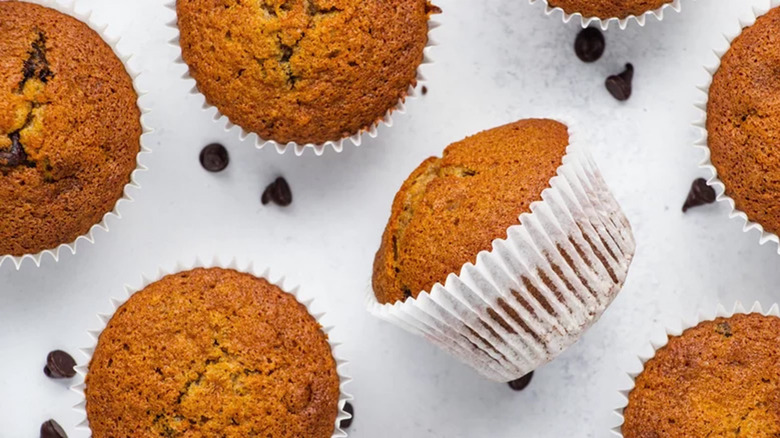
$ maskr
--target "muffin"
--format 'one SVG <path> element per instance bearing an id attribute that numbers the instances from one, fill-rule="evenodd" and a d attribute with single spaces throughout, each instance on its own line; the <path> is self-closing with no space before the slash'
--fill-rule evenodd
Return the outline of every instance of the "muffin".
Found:
<path id="1" fill-rule="evenodd" d="M 37 253 L 75 240 L 86 233 L 108 213 L 122 196 L 135 168 L 142 130 L 137 99 L 132 80 L 110 46 L 85 24 L 55 10 L 24 2 L 2 1 L 0 5 L 0 95 L 0 254 L 18 256 Z"/>
<path id="2" fill-rule="evenodd" d="M 547 3 L 554 8 L 560 8 L 568 14 L 573 14 L 578 13 L 585 17 L 595 17 L 603 20 L 613 18 L 623 19 L 633 16 L 640 16 L 646 13 L 660 8 L 668 4 L 671 4 L 673 0 L 547 0 Z"/>
<path id="3" fill-rule="evenodd" d="M 394 201 L 374 264 L 372 313 L 428 338 L 493 380 L 508 381 L 519 378 L 555 356 L 576 340 L 600 315 L 622 286 L 635 250 L 631 228 L 586 153 L 571 148 L 567 125 L 551 119 L 527 119 L 489 130 L 449 146 L 441 158 L 429 158 L 422 163 L 403 184 Z"/>
<path id="4" fill-rule="evenodd" d="M 370 128 L 405 98 L 409 87 L 416 85 L 417 69 L 423 60 L 423 50 L 427 44 L 428 19 L 437 9 L 425 0 L 266 0 L 248 2 L 230 0 L 177 0 L 176 7 L 182 56 L 206 101 L 215 106 L 234 123 L 266 140 L 272 140 L 278 143 L 317 144 L 340 140 Z"/>
<path id="5" fill-rule="evenodd" d="M 758 223 L 768 232 L 776 234 L 780 231 L 780 157 L 777 152 L 778 139 L 780 135 L 780 83 L 777 79 L 780 56 L 780 8 L 774 8 L 741 33 L 732 43 L 730 48 L 722 58 L 720 66 L 714 75 L 709 91 L 706 122 L 707 138 L 711 161 L 725 187 L 725 194 L 733 200 L 735 208 L 745 213 L 750 220 Z"/>
<path id="6" fill-rule="evenodd" d="M 334 433 L 339 406 L 340 380 L 328 340 L 318 323 L 294 297 L 263 279 L 247 274 L 219 268 L 204 269 L 200 268 L 164 277 L 134 295 L 115 312 L 100 336 L 87 372 L 85 393 L 87 416 L 93 437 L 143 436 L 238 437 L 258 436 L 330 438 Z"/>
<path id="7" fill-rule="evenodd" d="M 624 438 L 664 437 L 669 438 L 742 436 L 756 438 L 780 436 L 780 318 L 753 313 L 708 321 L 686 331 L 680 336 L 671 338 L 666 346 L 657 351 L 655 357 L 646 362 L 644 371 L 636 378 L 636 385 L 629 395 L 628 404 L 624 411 L 625 422 L 621 428 Z"/>

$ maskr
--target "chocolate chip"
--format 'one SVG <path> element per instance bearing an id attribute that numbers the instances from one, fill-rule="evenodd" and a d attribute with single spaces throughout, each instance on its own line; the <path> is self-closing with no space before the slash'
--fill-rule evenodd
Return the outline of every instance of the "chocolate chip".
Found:
<path id="1" fill-rule="evenodd" d="M 575 40 L 575 44 L 574 46 L 577 57 L 582 61 L 588 63 L 594 62 L 601 58 L 605 50 L 605 39 L 602 32 L 599 29 L 590 27 L 580 31 Z"/>
<path id="2" fill-rule="evenodd" d="M 421 90 L 422 94 L 423 95 L 427 95 L 428 91 L 427 87 L 425 86 L 423 86 Z"/>
<path id="3" fill-rule="evenodd" d="M 707 181 L 703 178 L 697 178 L 692 184 L 690 191 L 682 208 L 682 212 L 687 212 L 688 209 L 695 207 L 715 203 L 717 196 L 715 190 L 707 184 Z"/>
<path id="4" fill-rule="evenodd" d="M 274 182 L 267 186 L 262 195 L 261 201 L 264 206 L 272 202 L 283 207 L 289 206 L 291 204 L 293 199 L 291 190 L 287 182 L 283 177 L 279 177 Z"/>
<path id="5" fill-rule="evenodd" d="M 225 169 L 229 163 L 229 155 L 227 150 L 223 145 L 216 143 L 212 143 L 203 148 L 200 154 L 200 162 L 203 168 L 211 172 L 219 172 Z"/>
<path id="6" fill-rule="evenodd" d="M 608 77 L 606 81 L 606 88 L 614 98 L 620 101 L 624 101 L 630 98 L 632 91 L 632 82 L 634 74 L 634 70 L 633 65 L 629 63 L 626 66 L 625 71 L 619 74 Z"/>
<path id="7" fill-rule="evenodd" d="M 42 424 L 40 430 L 40 438 L 67 438 L 67 435 L 61 426 L 54 420 L 50 419 Z"/>
<path id="8" fill-rule="evenodd" d="M 5 167 L 17 167 L 27 162 L 27 156 L 20 142 L 20 135 L 18 131 L 8 135 L 12 143 L 10 150 L 4 150 L 0 151 L 0 166 Z"/>
<path id="9" fill-rule="evenodd" d="M 531 372 L 516 380 L 509 382 L 508 384 L 510 388 L 516 391 L 521 391 L 525 389 L 530 383 L 533 376 L 533 372 Z"/>
<path id="10" fill-rule="evenodd" d="M 44 372 L 48 377 L 56 379 L 71 378 L 75 376 L 76 372 L 74 368 L 76 365 L 76 361 L 66 352 L 60 350 L 56 350 L 49 353 L 47 357 L 47 363 L 44 369 Z"/>
<path id="11" fill-rule="evenodd" d="M 343 429 L 348 429 L 351 425 L 353 421 L 354 417 L 354 408 L 352 404 L 348 402 L 346 402 L 344 406 L 344 411 L 350 414 L 351 416 L 350 418 L 341 420 L 340 424 L 340 428 Z"/>

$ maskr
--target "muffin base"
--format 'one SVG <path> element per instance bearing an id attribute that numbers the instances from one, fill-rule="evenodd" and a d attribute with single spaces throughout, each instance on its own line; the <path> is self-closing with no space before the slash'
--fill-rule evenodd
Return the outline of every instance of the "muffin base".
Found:
<path id="1" fill-rule="evenodd" d="M 547 0 L 528 0 L 532 5 L 538 2 L 544 3 L 545 9 L 545 14 L 549 16 L 560 13 L 563 22 L 568 23 L 573 19 L 580 22 L 581 26 L 584 28 L 588 27 L 592 24 L 596 25 L 606 32 L 612 22 L 624 31 L 632 21 L 637 23 L 641 27 L 645 26 L 648 17 L 655 17 L 658 21 L 662 21 L 664 16 L 664 12 L 669 8 L 677 12 L 681 12 L 681 0 L 674 0 L 657 9 L 646 12 L 638 16 L 632 15 L 624 18 L 614 17 L 607 18 L 593 17 L 585 17 L 579 13 L 570 14 L 559 7 L 554 7 L 550 6 Z"/>

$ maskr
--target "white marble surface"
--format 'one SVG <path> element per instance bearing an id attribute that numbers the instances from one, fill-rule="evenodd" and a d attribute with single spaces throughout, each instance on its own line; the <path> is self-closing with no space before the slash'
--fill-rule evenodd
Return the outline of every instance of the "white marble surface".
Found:
<path id="1" fill-rule="evenodd" d="M 728 219 L 725 205 L 702 207 L 684 215 L 679 211 L 692 179 L 707 174 L 697 167 L 701 154 L 691 146 L 697 135 L 690 122 L 697 117 L 692 103 L 700 97 L 695 86 L 706 78 L 701 65 L 712 60 L 711 49 L 756 6 L 769 0 L 683 0 L 683 13 L 670 13 L 662 23 L 650 19 L 647 27 L 608 31 L 606 57 L 591 66 L 578 61 L 571 50 L 577 27 L 544 15 L 541 4 L 530 6 L 521 0 L 440 0 L 442 25 L 433 35 L 440 44 L 432 53 L 436 63 L 426 68 L 428 95 L 409 103 L 408 112 L 359 148 L 348 146 L 342 154 L 279 156 L 273 149 L 259 150 L 227 133 L 199 108 L 199 99 L 187 94 L 191 84 L 180 79 L 184 67 L 173 63 L 177 50 L 165 43 L 173 34 L 164 24 L 173 16 L 158 0 L 82 0 L 81 8 L 93 8 L 99 20 L 112 23 L 110 33 L 123 36 L 122 46 L 138 55 L 131 63 L 145 71 L 141 84 L 150 91 L 151 123 L 157 131 L 148 139 L 152 151 L 136 202 L 123 207 L 124 219 L 111 221 L 111 232 L 96 232 L 96 244 L 80 245 L 76 256 L 65 254 L 58 264 L 47 258 L 39 269 L 28 263 L 18 273 L 10 263 L 0 267 L 0 438 L 34 437 L 41 422 L 53 416 L 76 438 L 88 435 L 74 428 L 79 419 L 72 407 L 79 399 L 66 382 L 50 381 L 41 372 L 47 351 L 59 347 L 74 353 L 91 342 L 86 331 L 99 325 L 95 315 L 110 309 L 109 298 L 121 295 L 124 283 L 138 283 L 140 275 L 183 260 L 216 255 L 251 260 L 289 278 L 317 300 L 345 344 L 357 414 L 349 435 L 358 438 L 407 437 L 607 437 L 617 420 L 611 411 L 622 402 L 618 391 L 629 383 L 624 371 L 637 368 L 636 355 L 680 317 L 736 300 L 776 302 L 780 260 L 773 245 L 759 246 L 757 232 L 744 234 L 738 221 Z M 470 133 L 532 115 L 570 115 L 583 121 L 593 154 L 633 224 L 639 247 L 625 289 L 597 325 L 560 358 L 538 370 L 529 389 L 519 394 L 487 381 L 421 340 L 369 317 L 364 308 L 372 261 L 393 195 L 409 172 L 424 158 Z M 605 76 L 619 71 L 627 60 L 636 65 L 635 94 L 627 104 L 615 102 L 602 87 Z M 196 160 L 201 147 L 212 140 L 226 143 L 233 159 L 228 171 L 216 176 L 203 171 Z M 296 200 L 290 209 L 263 208 L 259 201 L 263 186 L 279 174 L 288 177 Z"/>

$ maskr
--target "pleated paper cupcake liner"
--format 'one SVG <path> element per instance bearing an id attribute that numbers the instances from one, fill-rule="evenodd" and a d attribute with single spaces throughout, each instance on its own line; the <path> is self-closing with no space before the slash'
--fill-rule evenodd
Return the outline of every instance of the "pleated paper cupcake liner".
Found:
<path id="1" fill-rule="evenodd" d="M 712 49 L 716 59 L 714 64 L 704 67 L 709 75 L 708 82 L 698 88 L 703 94 L 703 101 L 696 104 L 701 114 L 700 119 L 693 125 L 701 131 L 701 137 L 694 145 L 704 151 L 704 158 L 699 166 L 710 171 L 711 175 L 708 181 L 708 185 L 712 186 L 717 194 L 717 201 L 727 204 L 730 208 L 729 219 L 739 219 L 743 224 L 743 232 L 750 232 L 757 229 L 759 233 L 759 244 L 763 245 L 770 241 L 778 246 L 777 250 L 780 254 L 780 239 L 777 234 L 768 232 L 758 223 L 751 221 L 745 212 L 738 210 L 734 200 L 725 193 L 726 188 L 724 182 L 719 179 L 717 171 L 711 160 L 711 152 L 708 146 L 707 117 L 707 108 L 710 87 L 715 74 L 719 69 L 722 57 L 727 53 L 732 43 L 741 33 L 744 29 L 753 25 L 759 17 L 767 13 L 769 9 L 780 6 L 780 0 L 771 0 L 771 6 L 755 8 L 750 18 L 746 21 L 740 20 L 739 30 L 733 33 L 725 34 L 724 46 Z"/>
<path id="2" fill-rule="evenodd" d="M 573 20 L 580 23 L 583 28 L 589 27 L 592 24 L 597 26 L 606 31 L 611 24 L 618 26 L 621 30 L 625 30 L 631 22 L 637 23 L 640 27 L 644 27 L 648 18 L 653 17 L 659 21 L 663 21 L 665 10 L 671 9 L 677 12 L 681 12 L 681 0 L 674 0 L 657 9 L 651 10 L 637 16 L 633 15 L 624 18 L 614 17 L 610 18 L 586 17 L 579 13 L 570 14 L 559 7 L 553 7 L 549 5 L 548 0 L 529 0 L 532 5 L 538 2 L 543 3 L 545 8 L 545 14 L 549 16 L 556 15 L 560 15 L 563 22 L 568 23 Z"/>
<path id="3" fill-rule="evenodd" d="M 77 11 L 78 1 L 50 0 L 23 0 L 54 9 L 60 12 L 71 16 L 86 24 L 97 33 L 112 49 L 115 54 L 122 62 L 127 72 L 132 79 L 134 88 L 138 97 L 137 103 L 141 113 L 141 124 L 143 132 L 140 138 L 140 150 L 137 156 L 136 169 L 130 174 L 130 180 L 125 186 L 122 197 L 115 204 L 113 210 L 105 214 L 100 222 L 92 226 L 89 231 L 72 242 L 62 244 L 55 248 L 47 249 L 35 254 L 27 254 L 20 256 L 0 255 L 0 266 L 7 262 L 14 264 L 18 271 L 27 259 L 39 268 L 44 258 L 51 257 L 55 262 L 59 261 L 61 252 L 67 250 L 75 255 L 80 242 L 94 244 L 96 230 L 109 231 L 108 220 L 117 220 L 122 218 L 121 211 L 124 204 L 131 203 L 134 199 L 129 191 L 130 187 L 138 191 L 141 187 L 137 180 L 140 172 L 147 170 L 144 161 L 151 150 L 145 146 L 145 141 L 152 130 L 147 123 L 149 114 L 151 110 L 143 107 L 143 100 L 148 94 L 140 88 L 139 81 L 142 72 L 135 69 L 130 65 L 133 55 L 122 50 L 119 46 L 121 38 L 114 38 L 107 34 L 108 25 L 95 20 L 91 11 L 83 13 Z"/>
<path id="4" fill-rule="evenodd" d="M 437 284 L 414 299 L 382 306 L 370 292 L 368 299 L 369 311 L 376 316 L 426 338 L 490 380 L 505 382 L 519 378 L 551 360 L 576 341 L 601 315 L 622 287 L 635 251 L 635 244 L 631 228 L 588 153 L 577 144 L 576 129 L 570 129 L 570 145 L 556 176 L 542 195 L 542 200 L 531 205 L 531 212 L 520 215 L 519 224 L 508 228 L 506 239 L 495 240 L 491 251 L 482 251 L 474 264 L 466 263 L 458 274 L 450 274 L 444 285 Z"/>
<path id="5" fill-rule="evenodd" d="M 135 293 L 160 280 L 166 276 L 199 268 L 215 268 L 229 269 L 263 278 L 284 291 L 294 296 L 298 302 L 304 305 L 308 311 L 322 327 L 322 331 L 327 335 L 333 357 L 336 363 L 336 367 L 340 382 L 339 410 L 334 427 L 332 438 L 347 438 L 347 434 L 340 426 L 341 421 L 352 418 L 351 414 L 347 413 L 344 408 L 347 402 L 353 400 L 353 396 L 346 392 L 346 385 L 352 380 L 345 371 L 349 363 L 340 356 L 340 343 L 333 340 L 333 326 L 324 326 L 322 320 L 325 314 L 314 310 L 315 300 L 310 298 L 304 299 L 297 286 L 290 285 L 283 276 L 273 281 L 270 269 L 261 270 L 256 268 L 252 263 L 239 264 L 235 259 L 228 263 L 224 263 L 215 258 L 211 263 L 205 263 L 197 259 L 189 262 L 178 262 L 171 270 L 159 269 L 155 275 L 150 277 L 142 276 L 138 286 L 125 285 L 124 295 L 111 299 L 111 308 L 110 312 L 98 315 L 100 327 L 94 330 L 89 331 L 90 336 L 95 342 L 88 347 L 80 349 L 85 356 L 84 365 L 76 367 L 77 376 L 76 382 L 71 389 L 80 395 L 81 399 L 75 408 L 83 419 L 76 428 L 80 433 L 85 432 L 87 436 L 91 436 L 86 410 L 85 381 L 91 359 L 99 340 L 100 335 L 116 311 Z"/>
<path id="6" fill-rule="evenodd" d="M 431 37 L 432 31 L 441 25 L 431 18 L 428 22 L 428 40 L 423 52 L 423 59 L 417 69 L 416 84 L 410 84 L 404 96 L 380 118 L 371 125 L 348 137 L 317 144 L 310 143 L 306 144 L 290 143 L 282 144 L 270 139 L 263 139 L 259 135 L 231 122 L 217 107 L 209 103 L 204 95 L 199 91 L 196 81 L 191 75 L 188 66 L 182 56 L 180 42 L 180 35 L 176 13 L 176 0 L 169 0 L 166 6 L 175 13 L 173 20 L 167 25 L 176 31 L 176 36 L 168 42 L 178 49 L 178 54 L 175 62 L 185 66 L 186 70 L 181 78 L 193 85 L 189 92 L 201 101 L 203 111 L 210 112 L 215 123 L 223 127 L 226 134 L 237 135 L 240 142 L 253 141 L 257 150 L 272 146 L 279 154 L 283 154 L 289 150 L 294 151 L 296 156 L 302 156 L 309 148 L 317 156 L 323 155 L 328 148 L 337 153 L 341 153 L 348 142 L 357 147 L 362 146 L 364 137 L 376 138 L 379 134 L 379 128 L 383 126 L 390 129 L 393 125 L 393 115 L 406 113 L 406 101 L 420 97 L 422 88 L 427 82 L 422 70 L 427 66 L 433 63 L 430 53 L 434 47 L 438 45 Z"/>
<path id="7" fill-rule="evenodd" d="M 679 327 L 665 327 L 665 338 L 660 342 L 657 343 L 650 340 L 650 346 L 652 350 L 651 354 L 640 355 L 638 358 L 641 364 L 641 370 L 634 372 L 627 373 L 632 381 L 631 387 L 620 391 L 624 403 L 614 411 L 619 420 L 619 425 L 615 427 L 611 430 L 613 436 L 623 437 L 622 430 L 622 426 L 624 422 L 624 411 L 628 404 L 628 399 L 629 395 L 634 388 L 636 379 L 644 370 L 645 364 L 650 360 L 656 356 L 657 351 L 666 346 L 671 338 L 681 336 L 683 332 L 700 324 L 707 321 L 712 321 L 718 318 L 729 318 L 738 314 L 752 314 L 757 313 L 766 316 L 780 317 L 780 308 L 778 304 L 774 304 L 765 312 L 762 306 L 759 302 L 755 302 L 750 310 L 746 310 L 741 302 L 736 302 L 731 311 L 726 310 L 725 306 L 719 303 L 713 312 L 708 312 L 700 311 L 693 321 L 682 320 Z"/>

